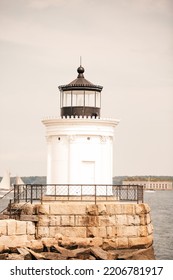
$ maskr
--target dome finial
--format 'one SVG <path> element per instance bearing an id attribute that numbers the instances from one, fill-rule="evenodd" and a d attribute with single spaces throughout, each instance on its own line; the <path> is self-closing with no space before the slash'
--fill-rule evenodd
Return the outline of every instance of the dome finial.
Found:
<path id="1" fill-rule="evenodd" d="M 82 58 L 80 55 L 80 68 L 79 66 L 77 70 L 78 74 L 78 78 L 84 78 L 84 75 L 83 74 L 85 70 L 84 69 L 82 66 Z"/>

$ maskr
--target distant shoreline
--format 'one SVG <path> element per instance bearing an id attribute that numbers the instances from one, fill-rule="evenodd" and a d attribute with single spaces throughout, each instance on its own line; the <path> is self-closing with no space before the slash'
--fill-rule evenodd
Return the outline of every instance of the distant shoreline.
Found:
<path id="1" fill-rule="evenodd" d="M 150 180 L 151 182 L 156 181 L 171 181 L 173 184 L 173 176 L 163 176 L 145 175 L 147 176 L 143 175 L 145 176 L 114 176 L 113 179 L 113 184 L 122 184 L 122 182 L 126 180 L 131 181 L 138 181 L 136 180 L 143 181 L 148 181 Z M 24 184 L 46 184 L 46 176 L 24 176 L 20 178 L 26 183 Z M 11 177 L 10 179 L 10 183 L 12 184 L 16 183 L 15 182 L 16 177 Z M 0 182 L 2 179 L 2 177 L 0 177 Z"/>

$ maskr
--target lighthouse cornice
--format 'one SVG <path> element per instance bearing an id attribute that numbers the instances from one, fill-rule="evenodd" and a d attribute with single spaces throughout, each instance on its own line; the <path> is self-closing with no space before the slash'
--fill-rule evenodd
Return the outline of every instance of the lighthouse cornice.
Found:
<path id="1" fill-rule="evenodd" d="M 58 118 L 52 117 L 54 118 L 49 118 L 42 120 L 43 123 L 46 127 L 46 136 L 60 137 L 61 136 L 88 136 L 86 137 L 92 136 L 96 136 L 113 137 L 114 133 L 114 129 L 116 125 L 118 125 L 119 121 L 114 119 L 100 118 L 99 119 L 93 118 Z"/>
<path id="2" fill-rule="evenodd" d="M 107 118 L 83 117 L 80 118 L 74 117 L 73 116 L 69 118 L 55 117 L 47 117 L 42 120 L 42 122 L 45 126 L 60 125 L 105 125 L 109 126 L 111 125 L 115 127 L 115 126 L 119 124 L 120 120 L 111 118 Z"/>

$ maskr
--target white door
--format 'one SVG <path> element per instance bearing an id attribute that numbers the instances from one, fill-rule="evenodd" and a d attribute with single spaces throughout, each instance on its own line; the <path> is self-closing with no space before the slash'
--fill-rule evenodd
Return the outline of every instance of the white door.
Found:
<path id="1" fill-rule="evenodd" d="M 93 185 L 95 182 L 95 161 L 83 161 L 82 164 L 82 178 L 83 184 L 88 184 L 88 186 L 84 186 L 83 185 L 82 193 L 86 195 L 90 195 L 94 194 L 95 190 L 95 187 L 93 186 L 89 186 L 91 184 Z"/>

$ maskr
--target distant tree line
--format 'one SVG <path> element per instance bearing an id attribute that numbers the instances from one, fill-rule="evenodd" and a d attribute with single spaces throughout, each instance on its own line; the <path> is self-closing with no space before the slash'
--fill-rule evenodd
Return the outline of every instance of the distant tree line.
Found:
<path id="1" fill-rule="evenodd" d="M 151 176 L 148 175 L 144 176 L 117 176 L 113 177 L 113 184 L 122 184 L 124 180 L 131 181 L 154 181 L 152 182 L 157 181 L 169 181 L 173 182 L 173 176 Z"/>
<path id="2" fill-rule="evenodd" d="M 146 175 L 148 176 L 114 176 L 113 179 L 113 184 L 119 184 L 121 185 L 125 180 L 132 181 L 168 181 L 172 181 L 173 183 L 173 176 L 150 176 Z M 25 177 L 21 177 L 21 178 L 25 184 L 46 184 L 46 176 L 27 176 Z M 11 180 L 11 184 L 15 184 L 15 181 L 16 177 L 11 177 L 10 180 Z M 0 182 L 2 179 L 2 177 L 0 177 Z"/>
<path id="3" fill-rule="evenodd" d="M 25 184 L 46 184 L 46 176 L 29 176 L 25 177 L 21 177 L 21 178 Z M 11 177 L 10 180 L 11 180 L 11 184 L 15 184 L 15 181 L 16 177 Z"/>

